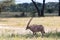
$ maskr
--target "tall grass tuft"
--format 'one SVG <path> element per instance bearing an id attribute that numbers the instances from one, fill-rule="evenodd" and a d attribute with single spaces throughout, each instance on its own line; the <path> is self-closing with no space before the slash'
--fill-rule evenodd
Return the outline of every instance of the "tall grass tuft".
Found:
<path id="1" fill-rule="evenodd" d="M 57 38 L 55 37 L 60 38 L 60 32 L 56 32 L 54 33 L 51 32 L 47 33 L 43 36 L 48 37 L 50 37 Z"/>

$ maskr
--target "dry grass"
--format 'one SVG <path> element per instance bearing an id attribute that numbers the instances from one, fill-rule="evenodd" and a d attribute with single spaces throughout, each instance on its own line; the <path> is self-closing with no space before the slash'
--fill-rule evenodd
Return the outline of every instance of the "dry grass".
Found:
<path id="1" fill-rule="evenodd" d="M 51 28 L 51 29 L 54 29 L 57 28 L 57 29 L 60 29 L 60 17 L 39 17 L 39 18 L 38 17 L 33 18 L 33 20 L 32 20 L 30 25 L 32 25 L 32 24 L 40 24 L 40 25 L 43 25 L 44 27 Z M 0 27 L 2 25 L 2 26 L 13 26 L 13 27 L 26 27 L 26 26 L 29 20 L 31 17 L 27 17 L 27 18 L 0 18 Z M 56 38 L 49 37 L 48 39 L 47 37 L 44 37 L 45 38 L 37 37 L 36 39 L 35 37 L 31 38 L 28 37 L 27 39 L 25 34 L 25 37 L 23 36 L 23 37 L 17 37 L 16 35 L 15 37 L 6 37 L 6 36 L 0 36 L 0 40 L 60 40 L 60 38 L 58 38 L 56 39 Z M 15 32 L 11 30 L 7 30 L 7 29 L 5 30 L 6 32 L 4 33 L 5 35 L 10 32 L 9 31 Z M 1 31 L 2 29 L 0 29 Z M 31 36 L 29 35 L 29 36 Z M 3 32 L 2 32 L 3 33 Z M 6 34 L 5 33 L 6 33 Z"/>
<path id="2" fill-rule="evenodd" d="M 43 25 L 47 27 L 60 27 L 60 18 L 59 20 L 60 17 L 38 17 L 40 18 L 36 17 L 34 18 L 33 19 L 30 25 L 35 24 L 39 24 Z M 0 18 L 0 25 L 4 25 L 5 27 L 5 25 L 12 26 L 17 26 L 22 27 L 26 26 L 30 18 L 30 17 L 26 18 Z"/>
<path id="3" fill-rule="evenodd" d="M 13 36 L 6 35 L 8 36 L 4 35 L 0 37 L 0 40 L 60 40 L 60 38 L 56 37 L 52 37 L 52 36 L 47 38 L 47 37 L 40 38 L 42 37 L 38 36 L 40 37 L 34 37 L 31 35 L 14 35 L 16 36 L 12 35 Z"/>

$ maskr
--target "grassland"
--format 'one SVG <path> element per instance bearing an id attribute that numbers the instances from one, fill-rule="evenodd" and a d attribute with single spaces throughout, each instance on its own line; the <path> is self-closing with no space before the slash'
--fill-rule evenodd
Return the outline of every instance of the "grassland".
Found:
<path id="1" fill-rule="evenodd" d="M 37 17 L 33 18 L 33 19 L 30 24 L 30 25 L 34 24 L 38 24 L 43 25 L 46 27 L 59 27 L 60 25 L 60 18 L 59 20 L 60 17 Z M 26 17 L 28 18 L 0 18 L 0 25 L 2 25 L 7 26 L 5 25 L 10 26 L 14 26 L 25 27 L 26 26 L 28 22 L 31 17 Z"/>
<path id="2" fill-rule="evenodd" d="M 0 35 L 0 40 L 60 40 L 60 33 L 47 33 L 49 34 L 45 34 L 45 35 L 42 39 L 41 35 L 38 34 L 34 36 L 35 35 L 29 34 L 24 35 L 16 34 L 8 35 L 4 34 L 3 36 L 3 33 L 1 37 Z"/>
<path id="3" fill-rule="evenodd" d="M 30 24 L 30 25 L 35 24 L 36 24 L 40 25 L 38 24 L 42 25 L 47 29 L 51 30 L 52 31 L 53 30 L 54 31 L 57 33 L 53 33 L 49 32 L 47 35 L 46 33 L 44 38 L 41 38 L 40 34 L 37 34 L 35 38 L 32 34 L 27 34 L 23 35 L 22 33 L 22 35 L 18 34 L 16 34 L 15 35 L 14 30 L 2 29 L 0 27 L 0 30 L 2 30 L 2 35 L 0 35 L 0 40 L 60 40 L 60 32 L 57 32 L 55 31 L 60 31 L 60 17 L 56 16 L 57 17 L 54 16 L 52 17 L 37 17 L 33 18 L 33 19 Z M 9 26 L 22 28 L 26 27 L 26 26 L 28 22 L 31 17 L 28 17 L 24 18 L 0 18 L 0 26 L 6 26 L 11 27 Z M 9 34 L 12 30 L 13 33 L 11 35 Z M 22 31 L 21 29 L 20 31 Z M 49 37 L 48 38 L 48 36 L 49 36 Z"/>

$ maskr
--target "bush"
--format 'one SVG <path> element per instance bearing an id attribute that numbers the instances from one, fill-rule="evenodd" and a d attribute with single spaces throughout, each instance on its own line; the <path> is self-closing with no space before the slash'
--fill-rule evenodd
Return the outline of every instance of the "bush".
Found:
<path id="1" fill-rule="evenodd" d="M 18 17 L 20 16 L 16 14 L 14 17 Z"/>
<path id="2" fill-rule="evenodd" d="M 55 11 L 51 8 L 49 8 L 49 10 L 48 8 L 46 12 L 51 13 L 53 13 Z"/>

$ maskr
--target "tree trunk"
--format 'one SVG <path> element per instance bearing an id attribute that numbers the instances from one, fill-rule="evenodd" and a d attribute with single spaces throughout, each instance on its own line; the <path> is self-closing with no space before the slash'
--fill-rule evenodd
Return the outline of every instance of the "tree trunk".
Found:
<path id="1" fill-rule="evenodd" d="M 1 13 L 1 6 L 0 8 L 0 15 Z"/>
<path id="2" fill-rule="evenodd" d="M 60 15 L 60 0 L 59 1 L 59 17 Z"/>
<path id="3" fill-rule="evenodd" d="M 40 11 L 35 2 L 32 0 L 33 3 L 36 9 L 37 9 L 38 15 L 40 18 Z"/>
<path id="4" fill-rule="evenodd" d="M 45 4 L 45 0 L 43 0 L 43 3 L 41 11 L 41 16 L 44 16 L 44 10 Z"/>

